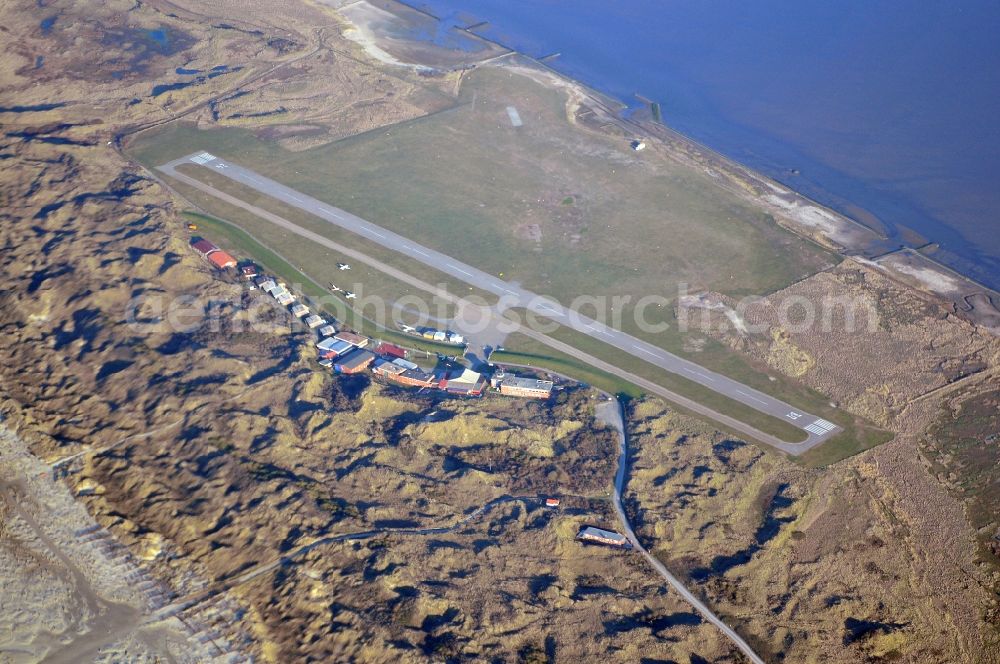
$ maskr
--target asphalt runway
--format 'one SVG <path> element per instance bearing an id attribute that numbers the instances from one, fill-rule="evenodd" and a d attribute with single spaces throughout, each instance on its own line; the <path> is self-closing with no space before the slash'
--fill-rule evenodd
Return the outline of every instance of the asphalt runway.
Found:
<path id="1" fill-rule="evenodd" d="M 785 443 L 781 448 L 794 453 L 802 453 L 842 431 L 841 427 L 730 378 L 568 309 L 553 299 L 541 296 L 432 249 L 231 162 L 206 152 L 199 152 L 169 162 L 156 169 L 175 177 L 187 178 L 175 170 L 179 164 L 192 163 L 213 169 L 232 180 L 291 206 L 298 208 L 339 227 L 427 265 L 456 279 L 497 296 L 503 309 L 523 308 L 599 340 L 662 369 L 680 376 L 761 412 L 786 421 L 806 432 L 809 438 L 799 443 Z"/>

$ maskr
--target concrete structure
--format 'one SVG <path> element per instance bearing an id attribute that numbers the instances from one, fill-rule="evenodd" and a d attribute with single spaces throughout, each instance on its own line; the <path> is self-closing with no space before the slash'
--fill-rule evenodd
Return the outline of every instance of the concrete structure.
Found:
<path id="1" fill-rule="evenodd" d="M 311 329 L 314 329 L 326 323 L 326 320 L 321 317 L 321 316 L 314 314 L 307 316 L 304 320 L 305 324 Z"/>
<path id="2" fill-rule="evenodd" d="M 335 335 L 335 338 L 339 340 L 345 341 L 359 348 L 364 348 L 369 344 L 370 340 L 366 337 L 353 333 L 345 331 L 341 331 Z"/>
<path id="3" fill-rule="evenodd" d="M 367 368 L 375 359 L 375 355 L 369 351 L 361 349 L 356 349 L 346 354 L 335 359 L 334 364 L 334 370 L 339 373 L 348 374 L 354 374 L 359 373 Z"/>
<path id="4" fill-rule="evenodd" d="M 632 546 L 627 537 L 618 533 L 597 528 L 590 526 L 584 526 L 578 533 L 576 537 L 578 541 L 588 542 L 627 549 L 631 550 Z"/>
<path id="5" fill-rule="evenodd" d="M 550 395 L 555 384 L 551 381 L 516 376 L 502 372 L 494 375 L 491 381 L 491 385 L 505 395 L 521 397 L 547 399 Z"/>
<path id="6" fill-rule="evenodd" d="M 333 324 L 329 324 L 324 326 L 319 329 L 319 334 L 324 337 L 334 336 L 338 332 Z"/>
<path id="7" fill-rule="evenodd" d="M 291 313 L 298 318 L 301 318 L 309 313 L 309 309 L 306 305 L 299 303 L 291 307 Z"/>

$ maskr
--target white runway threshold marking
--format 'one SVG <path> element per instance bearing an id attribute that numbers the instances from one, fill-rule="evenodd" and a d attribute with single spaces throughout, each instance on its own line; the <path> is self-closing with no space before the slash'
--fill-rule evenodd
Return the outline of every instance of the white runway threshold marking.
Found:
<path id="1" fill-rule="evenodd" d="M 513 127 L 520 127 L 523 123 L 516 108 L 512 106 L 507 106 L 506 111 Z"/>
<path id="2" fill-rule="evenodd" d="M 190 158 L 192 162 L 199 165 L 203 165 L 207 163 L 216 159 L 215 156 L 207 152 L 202 152 Z"/>
<path id="3" fill-rule="evenodd" d="M 803 428 L 807 431 L 819 435 L 826 435 L 835 429 L 836 425 L 823 419 L 816 419 L 813 423 Z"/>

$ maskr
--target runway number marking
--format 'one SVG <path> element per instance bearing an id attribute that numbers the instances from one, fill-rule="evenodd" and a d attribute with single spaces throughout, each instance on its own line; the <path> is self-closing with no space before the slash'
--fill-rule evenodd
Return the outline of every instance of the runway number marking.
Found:
<path id="1" fill-rule="evenodd" d="M 791 411 L 786 414 L 787 418 L 794 421 L 797 420 L 802 417 L 802 414 L 795 411 Z"/>

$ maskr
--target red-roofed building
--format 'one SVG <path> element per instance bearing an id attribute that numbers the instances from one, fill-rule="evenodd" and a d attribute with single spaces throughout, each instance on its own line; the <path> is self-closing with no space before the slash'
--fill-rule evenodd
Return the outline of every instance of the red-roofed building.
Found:
<path id="1" fill-rule="evenodd" d="M 191 245 L 191 246 L 203 256 L 207 258 L 209 254 L 215 251 L 219 251 L 219 247 L 205 239 L 201 239 Z"/>
<path id="2" fill-rule="evenodd" d="M 406 356 L 406 351 L 401 347 L 391 344 L 382 342 L 373 350 L 376 354 L 404 359 Z"/>
<path id="3" fill-rule="evenodd" d="M 226 252 L 219 250 L 217 250 L 207 255 L 207 260 L 219 269 L 226 269 L 234 267 L 237 265 L 236 259 Z"/>

